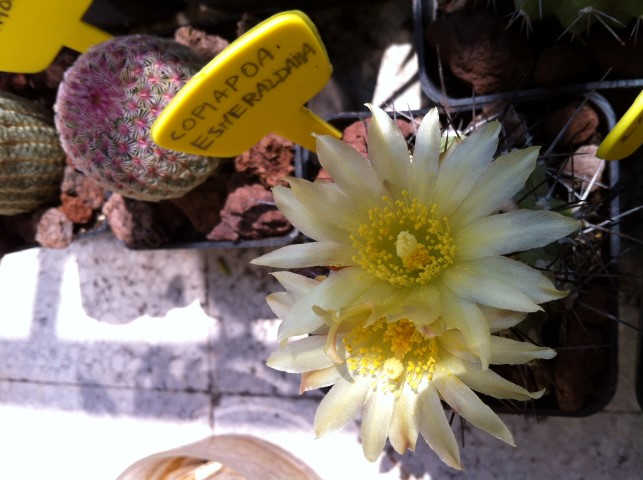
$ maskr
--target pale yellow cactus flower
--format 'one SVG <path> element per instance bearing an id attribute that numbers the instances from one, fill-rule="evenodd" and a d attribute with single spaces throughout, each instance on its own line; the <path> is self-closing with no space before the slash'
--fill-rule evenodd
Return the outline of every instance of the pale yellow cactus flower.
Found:
<path id="1" fill-rule="evenodd" d="M 276 205 L 293 225 L 316 242 L 290 245 L 257 258 L 252 263 L 284 269 L 320 266 L 342 267 L 324 282 L 301 297 L 284 316 L 278 334 L 279 341 L 314 331 L 326 323 L 330 314 L 339 325 L 353 309 L 368 310 L 368 326 L 384 317 L 389 321 L 405 319 L 427 335 L 458 329 L 466 346 L 479 360 L 485 370 L 493 357 L 489 322 L 503 310 L 524 314 L 542 309 L 539 304 L 566 296 L 542 273 L 505 255 L 544 246 L 573 232 L 580 225 L 576 220 L 551 211 L 517 210 L 497 213 L 523 186 L 536 164 L 539 148 L 533 147 L 510 152 L 493 160 L 501 126 L 496 122 L 486 124 L 460 142 L 452 142 L 446 152 L 441 152 L 441 134 L 437 109 L 430 110 L 419 126 L 412 156 L 399 129 L 383 110 L 370 106 L 373 116 L 368 131 L 368 160 L 342 141 L 329 136 L 317 136 L 317 151 L 320 162 L 332 178 L 333 182 L 289 178 L 290 188 L 279 186 L 273 189 Z"/>
<path id="2" fill-rule="evenodd" d="M 310 336 L 286 343 L 270 356 L 267 365 L 278 370 L 302 374 L 300 392 L 334 385 L 318 407 L 314 422 L 315 433 L 319 436 L 341 429 L 362 411 L 361 439 L 365 457 L 371 461 L 377 460 L 388 438 L 396 452 L 403 453 L 408 449 L 414 450 L 420 434 L 445 464 L 461 469 L 459 448 L 442 406 L 442 400 L 471 424 L 514 446 L 512 435 L 497 415 L 479 399 L 473 390 L 501 399 L 527 400 L 540 397 L 544 391 L 532 393 L 504 379 L 490 369 L 484 369 L 477 356 L 471 353 L 458 330 L 452 329 L 437 333 L 424 326 L 419 326 L 405 318 L 389 321 L 383 317 L 373 321 L 366 297 L 362 307 L 350 307 L 336 311 L 317 311 L 327 324 Z M 268 303 L 279 317 L 286 318 L 297 306 L 298 302 L 323 289 L 339 273 L 333 272 L 328 278 L 320 277 L 314 280 L 291 272 L 279 272 L 274 274 L 286 290 L 268 295 Z M 535 359 L 550 359 L 556 354 L 551 349 L 488 334 L 489 364 L 520 364 Z M 510 312 L 488 311 L 486 319 L 492 331 L 509 327 L 522 319 L 523 315 Z"/>

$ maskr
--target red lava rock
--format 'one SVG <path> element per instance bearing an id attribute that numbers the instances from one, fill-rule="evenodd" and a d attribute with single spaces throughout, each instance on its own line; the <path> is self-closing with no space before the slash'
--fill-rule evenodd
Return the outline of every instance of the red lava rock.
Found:
<path id="1" fill-rule="evenodd" d="M 354 122 L 344 129 L 343 136 L 343 141 L 350 145 L 365 157 L 367 157 L 367 126 L 371 119 L 367 119 Z"/>
<path id="2" fill-rule="evenodd" d="M 458 12 L 433 22 L 426 31 L 427 42 L 435 49 L 439 49 L 440 60 L 447 66 L 454 75 L 472 86 L 475 94 L 486 94 L 502 91 L 509 91 L 529 83 L 534 61 L 526 41 L 517 32 L 506 28 L 506 22 L 497 17 L 493 13 L 480 10 L 469 12 Z"/>
<path id="3" fill-rule="evenodd" d="M 294 143 L 277 135 L 271 134 L 266 136 L 257 144 L 249 150 L 236 157 L 234 161 L 236 171 L 259 177 L 260 182 L 265 186 L 270 187 L 280 184 L 285 177 L 292 176 L 294 169 Z"/>
<path id="4" fill-rule="evenodd" d="M 231 187 L 221 214 L 221 222 L 206 236 L 210 240 L 221 240 L 236 241 L 242 239 L 250 239 L 283 236 L 293 228 L 283 215 L 276 209 L 271 192 L 261 185 L 257 184 L 240 183 L 238 178 L 232 180 Z"/>
<path id="5" fill-rule="evenodd" d="M 77 197 L 62 193 L 61 196 L 61 209 L 67 218 L 73 222 L 73 223 L 84 224 L 90 221 L 93 215 L 93 210 L 86 205 L 82 198 Z"/>
<path id="6" fill-rule="evenodd" d="M 205 234 L 209 232 L 218 224 L 221 219 L 220 211 L 224 202 L 225 185 L 223 185 L 219 176 L 210 178 L 193 190 L 182 197 L 176 199 L 168 200 L 185 214 L 196 231 L 200 233 Z"/>
<path id="7" fill-rule="evenodd" d="M 597 113 L 590 105 L 586 104 L 579 109 L 580 102 L 574 102 L 553 113 L 545 127 L 545 133 L 552 141 L 564 127 L 568 120 L 573 117 L 570 123 L 565 130 L 559 142 L 559 146 L 576 146 L 588 142 L 596 132 L 599 125 L 599 118 Z"/>
<path id="8" fill-rule="evenodd" d="M 209 35 L 202 31 L 189 26 L 184 26 L 175 31 L 175 41 L 185 46 L 192 48 L 196 53 L 209 60 L 216 56 L 228 46 L 229 42 L 223 38 L 216 35 Z"/>
<path id="9" fill-rule="evenodd" d="M 591 54 L 586 48 L 582 48 L 569 44 L 556 43 L 544 49 L 538 57 L 534 72 L 534 80 L 537 84 L 549 87 L 580 81 L 587 72 L 591 66 L 592 60 Z"/>
<path id="10" fill-rule="evenodd" d="M 65 248 L 71 244 L 73 237 L 73 224 L 59 208 L 49 208 L 43 214 L 38 222 L 35 240 L 43 247 L 60 249 Z"/>
<path id="11" fill-rule="evenodd" d="M 71 166 L 66 166 L 63 181 L 61 185 L 61 200 L 62 204 L 61 209 L 72 222 L 79 224 L 84 224 L 88 222 L 92 219 L 94 212 L 102 206 L 105 195 L 105 191 L 100 185 Z"/>
<path id="12" fill-rule="evenodd" d="M 107 218 L 111 229 L 115 236 L 131 248 L 143 248 L 156 247 L 169 241 L 170 237 L 163 220 L 154 203 L 134 200 L 125 198 L 118 194 L 113 194 L 103 207 L 103 212 Z"/>

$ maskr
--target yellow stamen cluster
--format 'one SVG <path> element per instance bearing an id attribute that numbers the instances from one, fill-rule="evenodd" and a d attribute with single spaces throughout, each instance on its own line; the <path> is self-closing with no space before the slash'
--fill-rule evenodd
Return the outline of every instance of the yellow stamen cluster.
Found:
<path id="1" fill-rule="evenodd" d="M 435 204 L 429 208 L 404 191 L 401 199 L 393 201 L 384 196 L 383 200 L 386 206 L 373 208 L 368 211 L 369 223 L 361 224 L 356 234 L 350 236 L 357 253 L 353 260 L 364 269 L 382 280 L 386 280 L 396 286 L 410 286 L 414 284 L 424 285 L 437 276 L 449 265 L 453 263 L 455 254 L 455 247 L 446 218 L 440 219 L 437 214 L 438 208 Z"/>
<path id="2" fill-rule="evenodd" d="M 369 376 L 373 378 L 373 388 L 382 388 L 386 391 L 397 392 L 406 382 L 412 389 L 417 389 L 424 378 L 431 381 L 437 360 L 438 347 L 435 339 L 428 338 L 415 328 L 413 323 L 405 319 L 388 324 L 384 318 L 367 327 L 357 327 L 344 337 L 343 342 L 348 356 L 346 363 L 349 370 L 354 374 L 362 376 Z"/>

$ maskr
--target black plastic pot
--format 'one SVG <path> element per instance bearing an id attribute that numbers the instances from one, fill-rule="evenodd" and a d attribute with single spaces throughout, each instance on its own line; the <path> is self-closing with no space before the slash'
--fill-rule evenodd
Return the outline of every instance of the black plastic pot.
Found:
<path id="1" fill-rule="evenodd" d="M 561 331 L 571 320 L 554 311 L 542 326 L 543 343 L 559 351 L 559 358 L 564 355 L 566 365 L 583 365 L 587 355 L 600 357 L 601 372 L 594 372 L 594 389 L 574 411 L 565 411 L 559 407 L 556 397 L 551 391 L 540 399 L 528 402 L 505 402 L 482 396 L 495 412 L 578 417 L 586 416 L 597 412 L 607 405 L 615 393 L 618 370 L 618 285 L 616 280 L 617 266 L 615 260 L 620 252 L 619 230 L 618 223 L 608 224 L 609 238 L 602 243 L 600 255 L 606 268 L 594 276 L 583 289 L 602 292 L 605 309 L 598 314 L 598 326 L 592 325 L 600 334 L 601 341 L 593 343 L 589 341 L 583 345 L 566 347 L 558 343 Z M 594 94 L 587 100 L 600 115 L 599 131 L 604 135 L 615 125 L 615 115 L 608 102 L 600 95 Z M 530 111 L 528 117 L 532 114 L 547 116 L 548 109 L 556 109 L 557 102 L 569 100 L 568 96 L 563 99 L 542 99 L 536 103 L 525 102 L 516 107 L 519 112 Z M 352 123 L 366 119 L 371 115 L 365 112 L 348 112 L 327 119 L 337 128 L 342 130 Z M 609 162 L 605 171 L 603 181 L 615 193 L 619 177 L 619 162 Z M 619 200 L 617 195 L 600 206 L 598 215 L 607 218 L 615 218 L 620 211 Z M 453 124 L 457 125 L 460 120 L 469 121 L 473 115 L 472 107 L 461 106 L 452 117 Z M 315 154 L 303 149 L 303 157 L 313 176 L 318 162 Z M 571 316 L 596 313 L 591 306 L 574 307 L 573 311 L 566 310 Z M 423 117 L 426 111 L 398 112 L 397 117 L 414 119 Z M 501 373 L 515 381 L 519 380 L 521 366 L 513 367 L 513 372 L 501 369 Z M 561 157 L 555 152 L 549 152 L 552 163 Z M 538 389 L 527 380 L 524 386 L 532 390 Z M 556 359 L 543 362 L 544 366 Z"/>
<path id="2" fill-rule="evenodd" d="M 446 66 L 441 66 L 440 61 L 435 51 L 429 46 L 425 36 L 426 28 L 437 19 L 437 0 L 413 0 L 415 40 L 418 58 L 420 79 L 422 91 L 432 102 L 450 107 L 468 106 L 473 102 L 479 105 L 500 100 L 513 100 L 536 99 L 563 93 L 579 93 L 590 91 L 623 88 L 643 88 L 643 78 L 622 79 L 598 70 L 594 71 L 592 80 L 586 82 L 561 84 L 554 87 L 544 87 L 517 85 L 514 90 L 475 96 L 471 87 L 451 73 Z M 475 5 L 495 4 L 501 8 L 502 2 L 479 2 Z M 548 23 L 547 28 L 560 28 L 560 32 L 553 36 L 553 40 L 563 30 L 559 26 Z M 502 15 L 508 21 L 505 11 Z M 560 42 L 569 42 L 566 38 Z M 442 83 L 446 87 L 442 90 Z M 538 29 L 538 24 L 533 28 Z"/>

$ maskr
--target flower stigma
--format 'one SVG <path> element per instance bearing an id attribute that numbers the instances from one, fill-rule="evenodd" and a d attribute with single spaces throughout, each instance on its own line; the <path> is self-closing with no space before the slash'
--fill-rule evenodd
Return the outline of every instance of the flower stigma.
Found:
<path id="1" fill-rule="evenodd" d="M 371 274 L 396 286 L 405 287 L 415 284 L 424 285 L 437 276 L 448 266 L 454 262 L 455 247 L 446 218 L 439 218 L 437 205 L 426 206 L 413 198 L 404 190 L 401 199 L 393 201 L 386 197 L 382 197 L 387 206 L 382 208 L 378 207 L 371 208 L 368 212 L 369 222 L 360 225 L 356 234 L 351 235 L 351 241 L 358 254 L 353 257 L 354 261 Z"/>
<path id="2" fill-rule="evenodd" d="M 411 321 L 404 319 L 389 323 L 383 318 L 373 324 L 365 327 L 357 327 L 353 329 L 342 339 L 348 356 L 346 363 L 349 371 L 355 375 L 373 377 L 373 389 L 382 388 L 384 392 L 399 392 L 404 383 L 408 384 L 412 389 L 417 390 L 424 379 L 431 381 L 438 358 L 438 350 L 437 341 L 422 334 Z"/>

